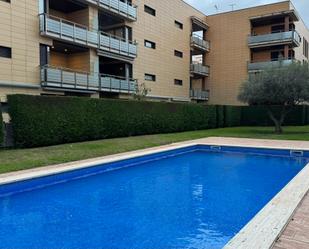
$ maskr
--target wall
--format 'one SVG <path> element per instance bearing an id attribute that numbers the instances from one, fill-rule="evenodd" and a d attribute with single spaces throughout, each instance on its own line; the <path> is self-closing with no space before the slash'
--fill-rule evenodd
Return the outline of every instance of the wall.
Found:
<path id="1" fill-rule="evenodd" d="M 20 0 L 16 1 L 11 1 L 11 3 L 0 1 L 0 28 L 1 32 L 0 39 L 0 46 L 12 47 L 12 59 L 0 58 L 0 84 L 21 85 L 27 85 L 31 84 L 31 88 L 39 85 L 39 44 L 41 43 L 50 44 L 50 41 L 39 36 L 38 27 L 39 27 L 38 8 L 38 0 Z M 1 101 L 5 101 L 7 94 L 14 93 L 19 89 L 8 87 L 0 87 L 0 95 Z M 28 88 L 20 89 L 20 92 L 30 92 Z M 38 93 L 37 88 L 30 91 L 34 94 Z"/>
<path id="2" fill-rule="evenodd" d="M 250 17 L 257 16 L 263 14 L 288 10 L 290 6 L 288 1 L 275 4 L 252 8 L 231 12 L 209 16 L 205 19 L 210 26 L 208 37 L 211 42 L 211 51 L 206 57 L 207 63 L 211 65 L 211 73 L 206 88 L 210 90 L 210 104 L 224 104 L 235 105 L 240 104 L 237 97 L 241 83 L 248 77 L 247 64 L 250 59 L 250 50 L 248 46 L 248 36 L 251 31 Z"/>
<path id="3" fill-rule="evenodd" d="M 138 6 L 137 22 L 127 24 L 133 27 L 133 39 L 136 39 L 138 43 L 138 56 L 134 62 L 134 77 L 138 79 L 140 83 L 145 82 L 147 86 L 152 90 L 150 95 L 172 96 L 189 100 L 190 78 L 190 37 L 192 25 L 190 17 L 194 15 L 205 20 L 205 16 L 200 12 L 194 9 L 181 0 L 155 0 L 140 0 L 135 2 Z M 156 42 L 156 48 L 155 50 L 144 47 L 144 39 Z M 156 10 L 156 17 L 144 12 L 144 4 L 148 5 Z M 157 78 L 155 82 L 144 81 L 144 73 L 155 74 Z M 174 57 L 174 49 L 183 52 L 183 58 Z M 183 30 L 177 28 L 174 23 L 176 19 L 179 22 L 183 23 Z M 183 86 L 174 85 L 174 79 L 178 79 L 183 80 Z"/>

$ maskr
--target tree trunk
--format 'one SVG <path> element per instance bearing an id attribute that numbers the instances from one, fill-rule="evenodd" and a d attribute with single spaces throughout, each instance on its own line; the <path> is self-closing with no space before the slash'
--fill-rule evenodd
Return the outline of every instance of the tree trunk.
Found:
<path id="1" fill-rule="evenodd" d="M 276 118 L 276 116 L 270 106 L 267 107 L 268 111 L 268 114 L 271 120 L 274 122 L 275 126 L 275 133 L 278 134 L 282 134 L 283 132 L 282 125 L 284 121 L 286 116 L 289 111 L 286 107 L 287 106 L 283 105 L 281 110 L 279 114 L 279 118 Z"/>

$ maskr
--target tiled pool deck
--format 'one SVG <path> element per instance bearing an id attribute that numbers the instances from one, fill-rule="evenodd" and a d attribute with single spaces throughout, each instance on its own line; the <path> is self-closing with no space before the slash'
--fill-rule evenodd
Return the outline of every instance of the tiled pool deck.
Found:
<path id="1" fill-rule="evenodd" d="M 270 203 L 246 226 L 225 248 L 249 249 L 265 249 L 273 247 L 273 249 L 309 249 L 309 195 L 304 197 L 305 193 L 309 191 L 309 165 L 296 177 L 292 184 L 288 184 L 283 193 L 279 193 L 271 203 Z M 208 138 L 172 144 L 131 152 L 124 153 L 76 162 L 69 163 L 10 173 L 0 175 L 0 184 L 56 173 L 79 168 L 88 167 L 92 165 L 114 161 L 156 152 L 195 144 L 200 144 L 251 147 L 263 147 L 283 149 L 290 149 L 309 150 L 309 142 L 305 141 L 289 141 L 227 138 L 212 137 Z M 295 212 L 286 228 L 282 230 L 286 222 L 293 212 Z M 295 211 L 296 205 L 303 197 L 303 200 Z M 278 238 L 277 242 L 273 245 L 276 238 Z"/>

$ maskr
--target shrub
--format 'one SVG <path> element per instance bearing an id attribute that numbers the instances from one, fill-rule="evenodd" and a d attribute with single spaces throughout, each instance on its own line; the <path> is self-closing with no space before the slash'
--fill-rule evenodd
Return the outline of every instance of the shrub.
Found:
<path id="1" fill-rule="evenodd" d="M 2 115 L 1 104 L 0 105 L 0 147 L 3 145 L 4 141 L 4 132 L 3 119 Z"/>
<path id="2" fill-rule="evenodd" d="M 206 129 L 216 127 L 216 106 L 205 106 L 194 104 L 183 104 L 156 102 L 130 101 L 120 100 L 107 100 L 86 98 L 68 97 L 54 97 L 22 95 L 12 95 L 8 96 L 9 112 L 12 121 L 15 145 L 18 147 L 27 147 L 44 146 L 65 143 L 119 137 L 161 133 L 179 132 L 184 131 Z"/>
<path id="3" fill-rule="evenodd" d="M 225 127 L 229 127 L 240 126 L 241 124 L 241 107 L 239 106 L 225 106 L 225 115 L 224 113 L 225 119 Z"/>
<path id="4" fill-rule="evenodd" d="M 217 105 L 216 108 L 217 112 L 216 116 L 217 114 L 217 127 L 219 127 L 220 128 L 225 126 L 225 106 L 223 106 Z"/>
<path id="5" fill-rule="evenodd" d="M 271 126 L 273 123 L 270 119 L 267 113 L 267 108 L 264 106 L 243 106 L 242 109 L 242 114 L 241 125 L 244 126 Z M 306 123 L 306 111 L 307 107 L 305 106 L 294 106 L 291 110 L 287 115 L 285 120 L 283 124 L 286 125 L 305 125 Z M 275 113 L 277 108 L 279 111 L 279 107 L 272 107 Z"/>

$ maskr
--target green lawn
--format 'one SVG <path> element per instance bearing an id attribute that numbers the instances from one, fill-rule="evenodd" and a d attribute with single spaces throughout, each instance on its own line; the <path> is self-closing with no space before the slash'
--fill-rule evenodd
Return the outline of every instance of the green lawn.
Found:
<path id="1" fill-rule="evenodd" d="M 32 168 L 37 167 L 85 159 L 129 151 L 140 149 L 182 141 L 208 137 L 212 136 L 233 137 L 249 138 L 272 139 L 303 140 L 309 140 L 309 126 L 304 126 L 300 127 L 284 127 L 284 134 L 280 135 L 273 134 L 273 128 L 265 127 L 248 127 L 226 128 L 198 131 L 168 134 L 151 135 L 125 138 L 110 139 L 95 141 L 62 145 L 30 149 L 6 150 L 0 150 L 0 173 Z"/>

